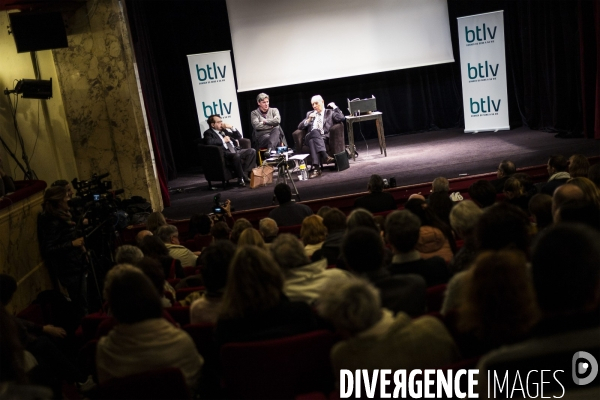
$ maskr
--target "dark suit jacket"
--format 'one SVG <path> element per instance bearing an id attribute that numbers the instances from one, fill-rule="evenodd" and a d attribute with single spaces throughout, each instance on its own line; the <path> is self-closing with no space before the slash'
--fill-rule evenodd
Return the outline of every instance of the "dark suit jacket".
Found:
<path id="1" fill-rule="evenodd" d="M 203 136 L 203 140 L 206 145 L 213 145 L 222 146 L 223 142 L 217 133 L 214 132 L 212 128 L 210 128 L 204 132 Z M 223 132 L 225 135 L 230 137 L 233 141 L 234 146 L 240 145 L 236 141 L 243 138 L 242 137 L 238 130 L 234 130 L 231 132 L 224 130 Z"/>
<path id="2" fill-rule="evenodd" d="M 427 259 L 423 259 L 397 264 L 393 263 L 389 265 L 388 269 L 392 275 L 403 274 L 416 274 L 422 276 L 425 280 L 428 287 L 434 286 L 440 284 L 447 283 L 449 279 L 449 271 L 443 258 L 437 256 Z"/>
<path id="3" fill-rule="evenodd" d="M 329 131 L 334 124 L 339 123 L 345 121 L 345 117 L 339 107 L 333 110 L 331 109 L 324 109 L 323 129 L 325 136 L 329 136 Z M 301 121 L 298 127 L 299 130 L 307 130 L 308 128 L 304 124 L 308 117 L 314 110 L 310 110 L 312 111 L 307 112 L 305 119 Z"/>
<path id="4" fill-rule="evenodd" d="M 387 192 L 374 192 L 364 196 L 356 199 L 354 204 L 354 208 L 363 208 L 373 213 L 377 213 L 392 210 L 396 210 L 397 208 L 396 202 L 392 194 Z"/>

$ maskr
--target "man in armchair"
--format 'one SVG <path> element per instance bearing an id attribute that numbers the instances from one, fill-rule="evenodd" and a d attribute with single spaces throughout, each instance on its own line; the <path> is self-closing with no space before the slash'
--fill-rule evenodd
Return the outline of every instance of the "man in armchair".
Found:
<path id="1" fill-rule="evenodd" d="M 257 97 L 258 108 L 251 112 L 251 122 L 254 130 L 253 135 L 253 141 L 258 149 L 265 148 L 269 150 L 269 151 L 274 150 L 286 140 L 280 125 L 281 119 L 278 109 L 269 106 L 269 96 L 265 93 L 260 93 Z"/>
<path id="2" fill-rule="evenodd" d="M 315 178 L 321 176 L 321 171 L 320 164 L 328 164 L 335 160 L 327 154 L 325 145 L 329 141 L 330 129 L 334 124 L 346 121 L 342 112 L 336 104 L 332 102 L 327 105 L 332 109 L 325 109 L 323 99 L 320 95 L 316 95 L 311 98 L 312 111 L 307 112 L 306 118 L 299 124 L 298 129 L 307 131 L 304 141 L 309 149 L 313 164 L 312 172 L 309 178 Z"/>
<path id="3" fill-rule="evenodd" d="M 249 183 L 249 174 L 256 165 L 256 153 L 254 149 L 240 149 L 238 140 L 242 139 L 241 133 L 231 125 L 224 123 L 219 115 L 211 115 L 207 121 L 210 128 L 203 133 L 204 144 L 222 146 L 226 149 L 224 153 L 226 162 L 234 168 L 238 179 L 238 185 L 242 187 Z"/>

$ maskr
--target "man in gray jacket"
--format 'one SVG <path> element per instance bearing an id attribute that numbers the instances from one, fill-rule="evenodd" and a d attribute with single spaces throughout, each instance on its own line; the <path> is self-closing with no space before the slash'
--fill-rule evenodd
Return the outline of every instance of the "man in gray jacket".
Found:
<path id="1" fill-rule="evenodd" d="M 280 125 L 281 119 L 278 109 L 269 107 L 269 96 L 264 93 L 260 93 L 257 97 L 258 108 L 251 112 L 251 122 L 254 130 L 252 140 L 257 148 L 265 148 L 270 150 L 274 150 L 286 140 Z"/>

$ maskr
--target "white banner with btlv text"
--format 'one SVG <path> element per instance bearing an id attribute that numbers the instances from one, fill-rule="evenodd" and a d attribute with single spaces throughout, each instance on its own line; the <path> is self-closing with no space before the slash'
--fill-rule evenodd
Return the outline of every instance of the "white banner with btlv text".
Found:
<path id="1" fill-rule="evenodd" d="M 494 12 L 458 18 L 458 25 L 464 112 L 465 126 L 465 132 L 493 131 L 510 129 L 508 110 L 503 11 Z"/>
<path id="2" fill-rule="evenodd" d="M 188 55 L 188 60 L 199 122 L 201 135 L 209 128 L 207 120 L 210 115 L 219 114 L 225 123 L 233 125 L 243 135 L 240 119 L 237 95 L 231 61 L 230 51 L 217 52 Z"/>

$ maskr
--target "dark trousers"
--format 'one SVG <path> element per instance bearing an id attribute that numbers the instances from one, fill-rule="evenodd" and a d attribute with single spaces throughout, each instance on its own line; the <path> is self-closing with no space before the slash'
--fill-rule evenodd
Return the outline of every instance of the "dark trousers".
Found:
<path id="1" fill-rule="evenodd" d="M 307 134 L 304 139 L 306 144 L 309 149 L 310 154 L 314 165 L 319 165 L 323 161 L 325 161 L 322 156 L 326 156 L 326 147 L 325 145 L 328 140 L 328 134 L 322 135 L 319 130 L 314 129 Z"/>
<path id="2" fill-rule="evenodd" d="M 249 172 L 256 166 L 256 151 L 253 149 L 241 149 L 236 151 L 236 153 L 232 153 L 228 151 L 224 153 L 227 164 L 232 166 L 235 170 L 237 177 L 241 180 L 244 176 L 248 177 Z"/>
<path id="3" fill-rule="evenodd" d="M 256 138 L 259 149 L 266 148 L 270 150 L 275 150 L 281 144 L 282 140 L 282 133 L 280 127 L 275 127 L 269 132 L 265 133 L 257 132 Z"/>
<path id="4" fill-rule="evenodd" d="M 88 314 L 87 284 L 87 274 L 83 272 L 77 272 L 77 273 L 70 275 L 58 277 L 60 283 L 67 291 L 71 300 L 78 310 L 80 318 Z"/>

